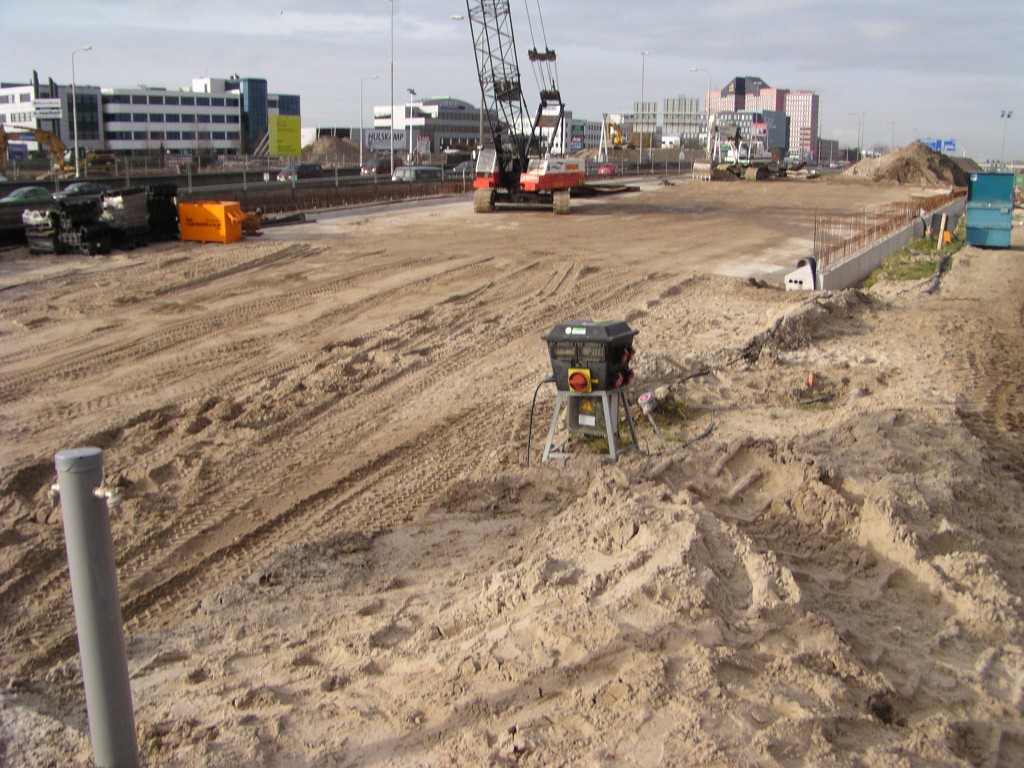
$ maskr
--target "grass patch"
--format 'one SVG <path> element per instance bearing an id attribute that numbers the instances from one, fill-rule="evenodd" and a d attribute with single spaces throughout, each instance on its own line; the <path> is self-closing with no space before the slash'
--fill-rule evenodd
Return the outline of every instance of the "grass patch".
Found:
<path id="1" fill-rule="evenodd" d="M 685 431 L 691 420 L 685 397 L 675 397 L 657 406 L 651 416 L 665 444 L 680 444 L 685 442 Z M 602 434 L 596 434 L 590 431 L 579 431 L 569 437 L 575 450 L 584 454 L 607 455 L 609 451 L 606 438 L 603 432 L 603 426 L 599 426 Z M 652 446 L 657 444 L 657 438 L 649 420 L 636 406 L 636 402 L 634 398 L 630 405 L 639 445 L 635 447 Z M 620 408 L 620 420 L 615 431 L 616 443 L 620 452 L 635 445 Z"/>
<path id="2" fill-rule="evenodd" d="M 934 273 L 937 263 L 937 258 L 932 258 L 913 253 L 906 249 L 902 249 L 884 260 L 880 268 L 871 275 L 866 283 L 866 287 L 870 288 L 878 280 L 904 281 L 909 280 L 914 281 L 926 278 Z"/>
<path id="3" fill-rule="evenodd" d="M 660 428 L 680 424 L 685 425 L 688 420 L 688 415 L 686 402 L 684 397 L 678 396 L 665 403 L 662 403 L 655 411 L 653 415 Z"/>
<path id="4" fill-rule="evenodd" d="M 880 267 L 870 274 L 864 283 L 864 288 L 869 289 L 881 280 L 898 281 L 917 281 L 933 276 L 942 257 L 951 256 L 960 250 L 964 243 L 965 231 L 964 216 L 951 236 L 950 242 L 939 243 L 928 238 L 915 239 L 906 246 L 885 259 Z M 947 259 L 946 270 L 950 263 Z"/>

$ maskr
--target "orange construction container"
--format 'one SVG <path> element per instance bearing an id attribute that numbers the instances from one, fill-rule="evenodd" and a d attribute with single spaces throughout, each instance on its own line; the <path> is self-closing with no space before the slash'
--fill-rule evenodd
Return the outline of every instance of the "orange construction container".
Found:
<path id="1" fill-rule="evenodd" d="M 243 238 L 242 227 L 243 215 L 239 202 L 229 201 L 198 201 L 179 203 L 179 222 L 182 241 L 195 241 L 229 243 L 239 241 Z"/>

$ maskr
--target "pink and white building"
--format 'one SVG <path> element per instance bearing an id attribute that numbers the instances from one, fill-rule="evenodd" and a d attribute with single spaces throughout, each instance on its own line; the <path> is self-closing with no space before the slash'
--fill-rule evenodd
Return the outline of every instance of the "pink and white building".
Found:
<path id="1" fill-rule="evenodd" d="M 819 96 L 811 91 L 794 91 L 771 87 L 758 77 L 747 76 L 735 78 L 719 92 L 714 91 L 708 92 L 706 103 L 709 114 L 728 112 L 761 112 L 770 111 L 783 112 L 788 120 L 788 142 L 789 154 L 817 158 L 819 133 Z"/>

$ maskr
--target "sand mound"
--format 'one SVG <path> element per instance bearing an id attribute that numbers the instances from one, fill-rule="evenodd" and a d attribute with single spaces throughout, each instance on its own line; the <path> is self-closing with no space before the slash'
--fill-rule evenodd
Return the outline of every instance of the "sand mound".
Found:
<path id="1" fill-rule="evenodd" d="M 807 253 L 816 206 L 845 211 L 913 196 L 905 187 L 826 180 L 813 184 L 644 184 L 637 194 L 579 201 L 578 212 L 545 226 L 555 237 L 523 243 L 541 219 L 527 211 L 478 217 L 466 197 L 416 209 L 356 210 L 221 247 L 171 242 L 103 257 L 0 255 L 0 644 L 0 766 L 87 766 L 93 764 L 59 505 L 49 497 L 56 449 L 93 444 L 104 449 L 107 485 L 122 497 L 111 517 L 137 734 L 144 768 L 234 768 L 238 766 L 792 766 L 1024 766 L 1024 527 L 1024 372 L 1021 231 L 1015 227 L 1013 250 L 967 248 L 955 257 L 936 294 L 921 293 L 925 280 L 888 289 L 790 293 L 756 278 Z M 572 438 L 572 458 L 538 464 L 556 398 L 542 335 L 555 320 L 583 312 L 625 318 L 638 331 L 630 412 L 637 422 L 636 447 L 610 463 L 589 435 Z M 660 393 L 650 420 L 634 404 L 642 389 Z"/>
<path id="2" fill-rule="evenodd" d="M 359 144 L 351 139 L 331 136 L 321 136 L 302 150 L 303 159 L 314 161 L 334 161 L 340 158 L 358 158 L 359 152 Z"/>
<path id="3" fill-rule="evenodd" d="M 878 158 L 866 158 L 845 171 L 845 175 L 861 177 L 867 177 L 873 181 L 925 186 L 951 186 L 966 187 L 968 182 L 967 175 L 957 162 L 942 154 L 932 150 L 919 141 Z"/>

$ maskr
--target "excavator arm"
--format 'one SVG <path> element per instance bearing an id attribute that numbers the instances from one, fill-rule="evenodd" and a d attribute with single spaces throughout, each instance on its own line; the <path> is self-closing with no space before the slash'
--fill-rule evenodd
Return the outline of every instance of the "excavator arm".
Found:
<path id="1" fill-rule="evenodd" d="M 73 160 L 70 165 L 67 160 L 68 151 L 66 145 L 57 135 L 39 128 L 16 126 L 11 126 L 9 132 L 28 133 L 33 134 L 35 141 L 43 147 L 50 157 L 55 169 L 64 172 L 74 170 Z M 7 156 L 7 132 L 0 125 L 0 164 L 6 168 Z"/>
<path id="2" fill-rule="evenodd" d="M 51 158 L 55 166 L 61 171 L 73 170 L 73 164 L 69 167 L 66 160 L 67 154 L 67 148 L 61 139 L 54 134 L 38 129 L 34 131 L 37 142 L 44 146 Z"/>

